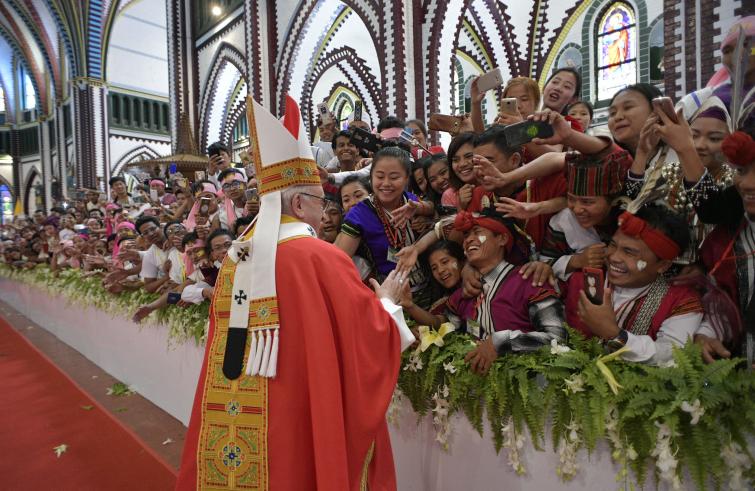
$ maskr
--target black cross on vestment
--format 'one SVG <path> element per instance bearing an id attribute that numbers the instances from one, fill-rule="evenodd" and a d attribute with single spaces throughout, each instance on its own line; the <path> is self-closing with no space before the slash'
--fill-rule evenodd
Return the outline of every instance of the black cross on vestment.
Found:
<path id="1" fill-rule="evenodd" d="M 239 290 L 239 293 L 234 296 L 234 298 L 238 305 L 241 305 L 243 301 L 247 300 L 247 296 L 243 290 Z"/>

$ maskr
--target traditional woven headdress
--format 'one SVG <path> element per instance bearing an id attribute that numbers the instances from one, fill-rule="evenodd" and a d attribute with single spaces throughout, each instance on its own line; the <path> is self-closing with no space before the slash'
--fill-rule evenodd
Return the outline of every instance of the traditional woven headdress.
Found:
<path id="1" fill-rule="evenodd" d="M 253 336 L 247 369 L 247 375 L 275 377 L 279 339 L 279 320 L 275 274 L 276 255 L 281 219 L 281 190 L 298 185 L 320 185 L 319 175 L 297 103 L 287 95 L 283 124 L 250 97 L 247 98 L 247 114 L 251 146 L 251 155 L 255 166 L 261 203 L 251 240 L 236 240 L 228 258 L 237 263 L 233 283 L 228 335 L 222 373 L 229 379 L 236 379 L 241 375 L 248 331 Z"/>
<path id="2" fill-rule="evenodd" d="M 577 196 L 609 196 L 618 194 L 622 189 L 628 170 L 632 163 L 631 155 L 625 150 L 616 145 L 606 153 L 598 155 L 584 155 L 578 152 L 571 152 L 567 154 L 567 188 L 568 192 Z"/>

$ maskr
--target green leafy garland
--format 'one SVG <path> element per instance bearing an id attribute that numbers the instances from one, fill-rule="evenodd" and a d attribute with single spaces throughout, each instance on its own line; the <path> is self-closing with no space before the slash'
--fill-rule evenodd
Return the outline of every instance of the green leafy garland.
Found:
<path id="1" fill-rule="evenodd" d="M 491 428 L 496 452 L 507 447 L 510 465 L 520 474 L 526 471 L 518 455 L 526 426 L 536 449 L 543 450 L 546 422 L 551 421 L 552 445 L 561 458 L 556 472 L 565 480 L 571 479 L 578 470 L 576 455 L 580 449 L 594 450 L 598 439 L 606 438 L 612 449 L 612 458 L 622 466 L 617 480 L 630 487 L 628 469 L 632 470 L 638 483 L 645 483 L 649 463 L 655 464 L 655 482 L 664 481 L 674 488 L 680 486 L 683 468 L 687 468 L 699 489 L 718 488 L 725 484 L 733 488 L 751 489 L 755 479 L 755 464 L 746 439 L 755 437 L 755 376 L 744 368 L 744 359 L 720 360 L 708 365 L 703 363 L 699 348 L 692 343 L 674 351 L 674 362 L 662 367 L 605 359 L 602 347 L 596 340 L 586 340 L 574 331 L 570 331 L 569 347 L 555 346 L 532 353 L 499 357 L 486 376 L 479 376 L 469 369 L 464 357 L 475 345 L 468 335 L 452 333 L 445 337 L 443 347 L 432 345 L 424 352 L 417 351 L 404 353 L 399 384 L 401 395 L 407 397 L 415 411 L 422 415 L 432 413 L 438 441 L 447 446 L 448 416 L 461 411 L 482 436 L 484 415 Z M 615 395 L 608 383 L 611 373 L 619 385 Z M 610 371 L 608 377 L 601 365 Z"/>
<path id="2" fill-rule="evenodd" d="M 617 479 L 628 484 L 630 468 L 640 486 L 646 481 L 649 461 L 655 464 L 654 479 L 678 488 L 685 466 L 700 489 L 727 485 L 733 489 L 751 489 L 755 480 L 755 462 L 746 441 L 755 437 L 755 376 L 746 370 L 742 359 L 722 360 L 706 365 L 694 343 L 674 351 L 674 362 L 665 368 L 605 359 L 602 347 L 596 340 L 586 340 L 572 330 L 568 347 L 555 346 L 532 353 L 499 357 L 485 377 L 471 372 L 463 358 L 475 345 L 469 336 L 453 333 L 444 337 L 444 346 L 431 345 L 425 352 L 407 351 L 403 356 L 399 385 L 400 392 L 420 415 L 432 414 L 441 444 L 447 447 L 450 415 L 461 411 L 482 436 L 485 416 L 490 426 L 496 451 L 507 448 L 509 464 L 520 474 L 527 471 L 518 456 L 526 428 L 536 449 L 543 450 L 546 424 L 551 421 L 552 447 L 559 453 L 560 463 L 556 471 L 566 481 L 578 473 L 577 452 L 584 448 L 592 452 L 600 438 L 607 439 L 612 449 L 612 458 L 622 466 Z M 138 307 L 158 297 L 141 290 L 114 295 L 103 289 L 100 277 L 83 278 L 78 270 L 63 270 L 55 277 L 46 266 L 19 270 L 0 263 L 0 276 L 46 289 L 52 294 L 66 296 L 71 302 L 130 317 Z M 160 324 L 168 325 L 170 343 L 183 343 L 192 338 L 199 346 L 205 339 L 209 305 L 205 303 L 185 309 L 171 305 L 154 314 Z M 618 385 L 616 394 L 612 391 L 609 380 L 611 374 Z"/>
<path id="3" fill-rule="evenodd" d="M 32 269 L 18 269 L 0 263 L 0 276 L 48 290 L 53 295 L 62 295 L 72 304 L 91 306 L 115 315 L 120 315 L 130 319 L 139 307 L 155 300 L 159 295 L 146 292 L 144 290 L 128 291 L 115 295 L 103 289 L 101 276 L 83 277 L 81 271 L 70 269 L 61 270 L 56 277 L 47 266 L 38 266 Z M 207 302 L 185 308 L 169 305 L 151 314 L 157 322 L 169 328 L 168 339 L 171 344 L 179 344 L 191 339 L 198 345 L 204 342 L 206 335 L 206 327 L 209 314 L 209 306 Z"/>

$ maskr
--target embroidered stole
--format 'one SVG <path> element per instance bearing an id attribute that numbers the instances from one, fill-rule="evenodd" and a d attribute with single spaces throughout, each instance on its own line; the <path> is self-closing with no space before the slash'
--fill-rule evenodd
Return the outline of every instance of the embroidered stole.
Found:
<path id="1" fill-rule="evenodd" d="M 233 285 L 236 263 L 227 257 L 216 280 L 212 312 L 215 329 L 208 351 L 207 369 L 201 404 L 201 425 L 197 453 L 197 489 L 208 490 L 267 490 L 269 486 L 267 441 L 268 421 L 268 377 L 241 375 L 238 379 L 230 380 L 225 377 L 222 370 L 229 324 Z M 292 227 L 287 235 L 282 229 L 278 243 L 310 236 L 299 227 Z M 248 336 L 243 357 L 248 358 L 253 337 Z"/>

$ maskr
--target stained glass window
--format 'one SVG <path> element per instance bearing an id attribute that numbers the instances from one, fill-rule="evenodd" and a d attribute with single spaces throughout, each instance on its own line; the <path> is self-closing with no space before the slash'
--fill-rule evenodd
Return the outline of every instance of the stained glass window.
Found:
<path id="1" fill-rule="evenodd" d="M 598 24 L 597 47 L 597 100 L 609 100 L 618 90 L 637 81 L 637 45 L 636 40 L 637 32 L 634 11 L 630 6 L 623 2 L 616 2 L 608 8 Z"/>

